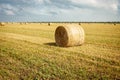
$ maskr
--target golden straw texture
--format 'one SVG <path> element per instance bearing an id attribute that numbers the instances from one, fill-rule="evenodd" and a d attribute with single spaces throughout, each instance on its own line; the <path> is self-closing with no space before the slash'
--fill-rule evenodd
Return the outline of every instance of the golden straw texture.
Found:
<path id="1" fill-rule="evenodd" d="M 61 26 L 58 26 L 55 32 L 55 37 L 56 45 L 63 47 L 75 46 L 82 45 L 84 42 L 84 35 L 85 37 L 84 31 L 82 27 L 78 25 L 65 25 Z"/>

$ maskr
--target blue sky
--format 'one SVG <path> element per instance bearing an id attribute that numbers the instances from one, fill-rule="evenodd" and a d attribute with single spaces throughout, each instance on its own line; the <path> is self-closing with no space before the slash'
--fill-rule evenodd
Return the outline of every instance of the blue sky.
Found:
<path id="1" fill-rule="evenodd" d="M 43 21 L 120 21 L 120 0 L 0 0 L 0 21 L 8 21 L 12 22 L 13 21 L 18 22 L 27 21 L 25 22 L 30 21 L 40 22 Z"/>

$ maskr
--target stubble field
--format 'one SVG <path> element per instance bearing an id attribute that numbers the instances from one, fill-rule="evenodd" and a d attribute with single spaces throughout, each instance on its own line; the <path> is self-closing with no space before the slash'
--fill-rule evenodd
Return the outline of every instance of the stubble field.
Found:
<path id="1" fill-rule="evenodd" d="M 25 24 L 13 23 L 8 23 L 4 25 L 6 26 L 0 26 L 0 80 L 31 80 L 86 80 L 91 79 L 98 80 L 119 80 L 120 78 L 120 24 L 116 24 L 116 25 L 108 23 L 80 23 L 83 28 L 85 32 L 85 41 L 84 45 L 80 46 L 70 47 L 65 48 L 56 46 L 55 44 L 54 35 L 55 29 L 56 29 L 58 25 L 62 25 L 64 23 L 52 23 L 49 27 L 47 23 L 33 23 Z M 69 24 L 71 23 L 66 23 Z"/>

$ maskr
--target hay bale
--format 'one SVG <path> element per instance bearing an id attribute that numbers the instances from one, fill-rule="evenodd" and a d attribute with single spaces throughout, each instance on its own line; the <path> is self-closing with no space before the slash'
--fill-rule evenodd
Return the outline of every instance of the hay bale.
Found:
<path id="1" fill-rule="evenodd" d="M 116 24 L 117 23 L 114 23 L 114 27 Z"/>
<path id="2" fill-rule="evenodd" d="M 20 25 L 23 25 L 25 23 L 21 22 L 20 21 Z"/>
<path id="3" fill-rule="evenodd" d="M 5 23 L 4 22 L 0 22 L 0 26 L 5 26 Z"/>
<path id="4" fill-rule="evenodd" d="M 50 23 L 48 23 L 48 26 L 50 26 Z"/>
<path id="5" fill-rule="evenodd" d="M 67 47 L 74 46 L 82 45 L 84 42 L 84 34 L 85 36 L 83 28 L 81 26 L 77 25 L 65 25 L 63 26 L 58 26 L 56 29 L 55 33 L 55 37 L 56 45 L 63 47 Z"/>
<path id="6" fill-rule="evenodd" d="M 28 23 L 27 22 L 23 23 L 27 25 Z"/>

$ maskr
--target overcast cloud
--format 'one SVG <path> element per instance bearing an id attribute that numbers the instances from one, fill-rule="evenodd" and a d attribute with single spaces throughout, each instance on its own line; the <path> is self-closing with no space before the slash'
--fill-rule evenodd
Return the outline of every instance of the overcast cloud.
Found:
<path id="1" fill-rule="evenodd" d="M 0 0 L 0 21 L 35 21 L 39 22 L 42 21 L 120 21 L 120 1 L 118 0 Z"/>

